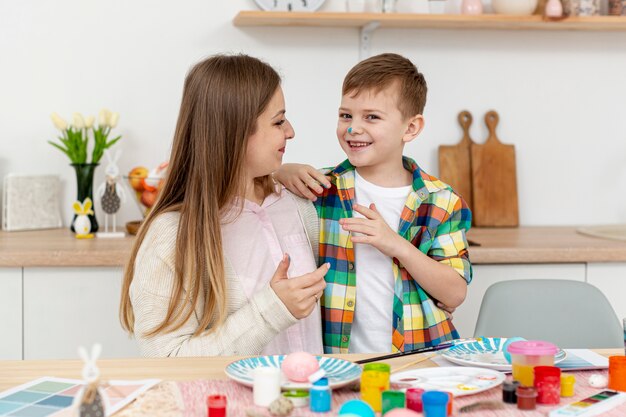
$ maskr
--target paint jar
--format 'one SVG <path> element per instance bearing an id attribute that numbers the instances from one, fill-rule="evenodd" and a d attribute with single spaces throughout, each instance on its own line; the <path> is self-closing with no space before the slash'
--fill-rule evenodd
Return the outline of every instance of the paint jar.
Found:
<path id="1" fill-rule="evenodd" d="M 405 408 L 405 394 L 400 391 L 393 391 L 389 390 L 382 393 L 382 416 L 388 412 L 393 409 L 398 408 Z"/>
<path id="2" fill-rule="evenodd" d="M 516 391 L 517 401 L 517 408 L 521 410 L 534 410 L 536 407 L 536 401 L 537 393 L 535 388 L 531 387 L 519 386 Z"/>
<path id="3" fill-rule="evenodd" d="M 227 399 L 225 395 L 216 394 L 218 395 L 209 395 L 207 398 L 207 417 L 226 417 Z"/>
<path id="4" fill-rule="evenodd" d="M 610 356 L 609 359 L 609 369 L 608 388 L 617 391 L 626 391 L 626 356 Z"/>
<path id="5" fill-rule="evenodd" d="M 354 399 L 346 402 L 339 408 L 338 416 L 365 417 L 375 417 L 375 413 L 371 406 L 362 400 Z"/>
<path id="6" fill-rule="evenodd" d="M 512 372 L 513 379 L 519 381 L 522 386 L 532 387 L 534 379 L 533 370 L 535 366 L 554 366 L 554 356 L 558 350 L 557 346 L 551 343 L 542 341 L 518 341 L 510 344 L 507 348 L 508 352 L 511 354 Z"/>
<path id="7" fill-rule="evenodd" d="M 560 368 L 553 366 L 538 366 L 534 368 L 534 385 L 537 391 L 537 403 L 542 404 L 555 405 L 560 403 L 561 381 L 561 372 Z"/>
<path id="8" fill-rule="evenodd" d="M 380 412 L 382 409 L 382 395 L 383 391 L 389 390 L 390 366 L 384 363 L 371 363 L 364 366 L 361 378 L 361 396 L 362 400 L 368 403 L 376 412 Z"/>
<path id="9" fill-rule="evenodd" d="M 405 393 L 406 397 L 406 408 L 418 412 L 423 412 L 422 397 L 424 390 L 420 388 L 408 388 Z"/>
<path id="10" fill-rule="evenodd" d="M 516 404 L 517 402 L 516 390 L 519 385 L 519 381 L 503 381 L 503 402 L 510 404 Z"/>
<path id="11" fill-rule="evenodd" d="M 310 389 L 310 410 L 314 412 L 318 412 L 323 413 L 331 411 L 331 391 L 329 387 L 328 378 L 323 377 L 313 383 Z"/>
<path id="12" fill-rule="evenodd" d="M 574 375 L 569 375 L 561 374 L 561 397 L 570 397 L 574 396 L 575 391 L 574 386 L 575 388 L 575 382 L 576 380 Z"/>
<path id="13" fill-rule="evenodd" d="M 448 392 L 447 391 L 448 396 L 447 411 L 447 415 L 450 416 L 452 415 L 453 407 L 453 399 L 454 397 L 452 393 Z"/>
<path id="14" fill-rule="evenodd" d="M 423 393 L 422 398 L 424 414 L 424 417 L 447 417 L 447 410 L 448 396 L 447 392 L 437 391 L 427 391 Z"/>
<path id="15" fill-rule="evenodd" d="M 624 344 L 625 356 L 626 354 L 626 318 L 623 319 L 624 336 Z M 626 6 L 625 7 L 626 9 Z"/>
<path id="16" fill-rule="evenodd" d="M 292 390 L 281 393 L 283 397 L 290 400 L 293 403 L 294 407 L 304 407 L 309 405 L 309 392 L 305 390 L 296 389 L 298 390 Z"/>
<path id="17" fill-rule="evenodd" d="M 258 367 L 253 370 L 253 394 L 254 404 L 258 406 L 267 407 L 275 400 L 281 396 L 281 372 L 279 368 L 269 367 Z"/>

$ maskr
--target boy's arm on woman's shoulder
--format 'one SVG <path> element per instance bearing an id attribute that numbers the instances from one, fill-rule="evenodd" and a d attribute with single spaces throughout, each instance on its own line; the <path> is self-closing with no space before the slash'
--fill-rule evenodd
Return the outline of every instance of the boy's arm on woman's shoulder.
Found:
<path id="1" fill-rule="evenodd" d="M 318 170 L 311 165 L 303 164 L 288 163 L 281 166 L 278 170 L 274 172 L 273 177 L 290 191 L 299 196 L 314 201 L 323 193 L 324 189 L 331 186 L 330 182 L 325 175 L 330 170 Z"/>

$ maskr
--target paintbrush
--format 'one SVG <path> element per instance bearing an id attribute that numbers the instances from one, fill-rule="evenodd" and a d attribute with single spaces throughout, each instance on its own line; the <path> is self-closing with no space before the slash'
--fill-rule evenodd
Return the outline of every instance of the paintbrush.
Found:
<path id="1" fill-rule="evenodd" d="M 436 355 L 435 353 L 431 353 L 431 354 L 424 355 L 424 356 L 416 360 L 403 365 L 399 367 L 395 368 L 391 370 L 390 374 L 393 374 L 400 371 L 425 361 L 428 360 Z"/>
<path id="2" fill-rule="evenodd" d="M 479 338 L 469 338 L 465 339 L 459 339 L 446 342 L 433 346 L 425 347 L 409 351 L 405 351 L 368 358 L 353 362 L 357 364 L 362 364 L 395 358 L 405 356 L 417 354 L 442 350 L 447 349 L 457 344 L 466 342 L 471 341 L 477 341 L 482 340 Z"/>
<path id="3" fill-rule="evenodd" d="M 459 413 L 471 412 L 481 410 L 495 410 L 504 408 L 504 404 L 500 401 L 480 401 L 475 403 L 464 406 L 459 409 Z"/>

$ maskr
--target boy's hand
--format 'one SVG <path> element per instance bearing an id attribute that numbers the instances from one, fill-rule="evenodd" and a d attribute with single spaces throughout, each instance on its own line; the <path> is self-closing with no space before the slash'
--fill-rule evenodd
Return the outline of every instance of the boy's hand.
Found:
<path id="1" fill-rule="evenodd" d="M 339 220 L 344 230 L 359 233 L 365 236 L 356 236 L 352 235 L 352 241 L 355 243 L 361 243 L 370 244 L 389 257 L 395 257 L 397 252 L 402 246 L 405 241 L 400 235 L 389 227 L 381 215 L 377 210 L 374 204 L 371 204 L 369 208 L 361 205 L 354 204 L 352 209 L 366 217 L 364 218 L 343 218 Z"/>
<path id="2" fill-rule="evenodd" d="M 451 307 L 450 307 L 440 302 L 437 302 L 437 307 L 438 307 L 444 311 L 444 313 L 449 320 L 452 320 L 453 318 L 453 314 L 456 309 L 457 308 Z"/>
<path id="3" fill-rule="evenodd" d="M 301 197 L 306 198 L 315 202 L 317 198 L 315 194 L 321 195 L 323 191 L 322 186 L 329 189 L 331 185 L 327 178 L 313 167 L 305 164 L 296 164 L 288 163 L 281 166 L 272 176 L 287 188 L 291 192 Z"/>

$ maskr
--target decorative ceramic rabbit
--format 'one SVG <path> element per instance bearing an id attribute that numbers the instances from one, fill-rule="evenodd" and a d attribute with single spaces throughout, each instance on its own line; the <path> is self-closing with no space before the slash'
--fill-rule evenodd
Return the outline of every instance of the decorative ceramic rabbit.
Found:
<path id="1" fill-rule="evenodd" d="M 81 346 L 78 349 L 79 356 L 84 360 L 84 366 L 82 372 L 82 376 L 85 384 L 77 394 L 74 400 L 73 406 L 76 417 L 105 417 L 105 411 L 109 406 L 109 402 L 105 392 L 100 386 L 100 373 L 96 363 L 102 349 L 101 344 L 95 344 L 92 348 L 90 357 L 86 349 Z"/>
<path id="2" fill-rule="evenodd" d="M 126 200 L 126 195 L 124 190 L 120 184 L 121 177 L 119 173 L 119 169 L 117 163 L 121 155 L 121 151 L 117 150 L 113 156 L 107 149 L 104 153 L 108 161 L 105 171 L 105 182 L 98 187 L 96 194 L 100 199 L 102 209 L 105 213 L 105 227 L 103 233 L 98 233 L 98 237 L 123 237 L 124 233 L 116 233 L 116 214 L 120 207 L 120 204 Z M 112 216 L 113 223 L 111 231 L 109 230 L 108 223 L 109 216 Z"/>
<path id="3" fill-rule="evenodd" d="M 87 197 L 82 204 L 80 201 L 75 201 L 73 204 L 73 210 L 77 216 L 74 221 L 73 225 L 76 233 L 75 237 L 81 239 L 92 238 L 95 236 L 91 233 L 91 223 L 87 215 L 94 215 L 93 210 L 91 210 L 93 204 L 91 199 Z"/>

